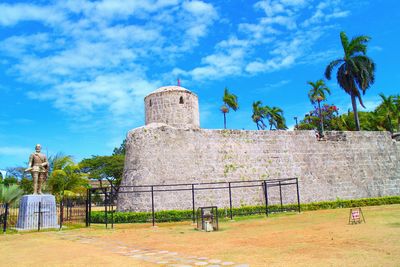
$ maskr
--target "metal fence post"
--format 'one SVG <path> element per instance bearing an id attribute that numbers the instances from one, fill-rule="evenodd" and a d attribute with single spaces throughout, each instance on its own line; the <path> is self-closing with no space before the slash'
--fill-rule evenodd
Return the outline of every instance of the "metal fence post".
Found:
<path id="1" fill-rule="evenodd" d="M 85 204 L 85 226 L 88 227 L 89 225 L 89 189 L 87 189 L 87 194 L 85 202 L 86 206 Z"/>
<path id="2" fill-rule="evenodd" d="M 108 197 L 106 189 L 104 192 L 105 192 L 105 202 L 104 200 L 105 208 L 105 224 L 107 230 L 108 227 L 108 216 L 107 212 L 108 214 L 107 205 Z"/>
<path id="3" fill-rule="evenodd" d="M 233 220 L 232 205 L 232 199 L 231 186 L 231 182 L 227 183 L 229 184 L 229 194 L 230 210 L 230 219 Z"/>
<path id="4" fill-rule="evenodd" d="M 301 210 L 300 201 L 299 191 L 298 178 L 296 178 L 296 183 L 297 195 L 298 207 L 298 211 L 300 214 Z"/>
<path id="5" fill-rule="evenodd" d="M 283 211 L 283 207 L 282 194 L 281 181 L 279 181 L 279 186 L 280 200 L 281 210 L 280 208 L 281 213 Z"/>
<path id="6" fill-rule="evenodd" d="M 60 229 L 62 229 L 63 221 L 64 213 L 63 215 L 64 211 L 64 202 L 62 198 L 60 201 L 60 219 L 59 217 L 60 221 Z"/>
<path id="7" fill-rule="evenodd" d="M 5 210 L 3 222 L 3 233 L 6 233 L 7 227 L 7 223 L 9 208 L 9 203 L 5 203 Z"/>
<path id="8" fill-rule="evenodd" d="M 38 231 L 40 231 L 41 225 L 41 212 L 42 214 L 41 209 L 41 204 L 43 203 L 39 202 L 38 218 Z"/>
<path id="9" fill-rule="evenodd" d="M 191 185 L 192 187 L 191 191 L 192 189 L 192 215 L 193 225 L 195 222 L 195 197 L 194 188 L 194 184 Z"/>
<path id="10" fill-rule="evenodd" d="M 91 214 L 92 200 L 91 196 L 92 192 L 91 191 L 93 190 L 89 189 L 89 200 L 88 215 L 88 224 L 90 227 L 91 221 Z"/>
<path id="11" fill-rule="evenodd" d="M 268 193 L 267 191 L 268 189 L 266 181 L 264 181 L 264 193 L 265 199 L 266 209 L 265 207 L 266 216 L 268 217 L 269 210 L 268 205 Z"/>
<path id="12" fill-rule="evenodd" d="M 155 225 L 155 218 L 154 203 L 154 188 L 155 187 L 151 186 L 151 196 L 152 212 L 152 224 L 154 228 Z"/>
<path id="13" fill-rule="evenodd" d="M 114 224 L 114 207 L 111 203 L 111 227 L 113 230 Z"/>

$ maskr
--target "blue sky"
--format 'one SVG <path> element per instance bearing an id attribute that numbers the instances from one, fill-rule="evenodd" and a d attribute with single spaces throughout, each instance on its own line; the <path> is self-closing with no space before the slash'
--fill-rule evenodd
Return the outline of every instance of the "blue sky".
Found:
<path id="1" fill-rule="evenodd" d="M 143 97 L 162 85 L 175 85 L 178 76 L 183 86 L 199 95 L 201 128 L 223 128 L 223 118 L 219 111 L 224 86 L 239 97 L 240 110 L 228 114 L 228 129 L 257 129 L 251 118 L 251 102 L 261 100 L 264 104 L 282 107 L 289 126 L 294 126 L 294 116 L 303 117 L 312 107 L 307 97 L 308 87 L 305 82 L 322 78 L 325 67 L 331 60 L 343 56 L 338 34 L 344 30 L 350 37 L 362 34 L 371 35 L 368 54 L 377 63 L 376 82 L 363 97 L 368 109 L 373 109 L 379 102 L 378 93 L 391 94 L 399 93 L 400 74 L 398 66 L 400 59 L 398 47 L 400 32 L 399 2 L 395 0 L 267 0 L 259 1 L 241 0 L 191 1 L 169 0 L 103 0 L 99 1 L 77 0 L 37 1 L 0 1 L 0 94 L 1 98 L 0 123 L 0 169 L 25 164 L 36 143 L 41 143 L 49 155 L 60 152 L 74 156 L 76 160 L 93 155 L 107 155 L 122 142 L 128 130 L 144 124 Z M 332 81 L 326 82 L 333 92 L 327 102 L 337 104 L 343 113 L 350 107 L 350 98 Z"/>

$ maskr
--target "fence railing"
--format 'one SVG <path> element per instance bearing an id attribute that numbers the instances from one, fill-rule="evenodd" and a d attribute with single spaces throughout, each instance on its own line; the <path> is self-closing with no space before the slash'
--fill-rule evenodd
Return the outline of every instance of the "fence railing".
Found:
<path id="1" fill-rule="evenodd" d="M 196 217 L 196 192 L 200 191 L 207 192 L 211 192 L 215 190 L 225 190 L 229 200 L 229 216 L 232 221 L 233 217 L 233 211 L 234 207 L 233 202 L 233 189 L 256 188 L 262 189 L 263 194 L 264 212 L 267 217 L 271 212 L 270 207 L 271 206 L 269 192 L 271 188 L 278 188 L 279 192 L 278 196 L 280 208 L 278 212 L 285 211 L 282 191 L 282 188 L 289 186 L 295 187 L 292 191 L 295 195 L 295 210 L 300 212 L 300 200 L 298 178 L 285 178 L 283 179 L 259 180 L 220 182 L 198 183 L 166 184 L 162 185 L 146 185 L 120 186 L 117 191 L 112 187 L 93 188 L 88 190 L 88 219 L 87 226 L 92 222 L 91 217 L 93 201 L 93 196 L 96 194 L 97 198 L 96 204 L 100 201 L 104 207 L 104 222 L 107 228 L 110 223 L 112 227 L 114 223 L 114 213 L 117 199 L 122 195 L 129 195 L 131 199 L 140 194 L 147 194 L 150 203 L 148 203 L 151 208 L 151 221 L 154 227 L 157 218 L 155 209 L 156 203 L 155 195 L 164 192 L 172 192 L 179 194 L 185 192 L 191 192 L 191 199 L 192 219 L 194 224 Z M 285 204 L 290 204 L 286 202 Z"/>
<path id="2" fill-rule="evenodd" d="M 80 197 L 78 198 L 65 198 L 62 200 L 56 202 L 57 224 L 61 230 L 61 228 L 66 225 L 75 224 L 81 224 L 86 222 L 88 217 L 87 216 L 88 212 L 87 207 L 87 197 Z M 0 203 L 0 221 L 1 229 L 4 233 L 8 230 L 15 230 L 17 227 L 19 211 L 19 207 L 18 203 L 9 204 L 7 203 Z M 46 210 L 45 204 L 39 203 L 35 209 L 34 214 L 39 214 L 32 219 L 37 220 L 36 224 L 39 231 L 42 228 L 43 222 L 40 221 L 44 219 L 41 215 Z"/>
<path id="3" fill-rule="evenodd" d="M 261 200 L 263 209 L 257 209 L 250 212 L 263 213 L 267 216 L 272 212 L 280 212 L 288 210 L 294 210 L 300 212 L 300 200 L 298 178 L 286 178 L 283 179 L 239 181 L 200 183 L 192 183 L 153 185 L 120 186 L 117 191 L 114 187 L 90 188 L 87 192 L 87 196 L 83 198 L 65 198 L 61 201 L 57 201 L 56 206 L 57 218 L 60 229 L 67 224 L 85 223 L 88 227 L 92 222 L 92 211 L 95 207 L 98 212 L 101 208 L 104 212 L 104 222 L 107 228 L 110 223 L 112 228 L 114 224 L 114 214 L 116 210 L 117 202 L 118 198 L 122 195 L 128 195 L 132 198 L 136 194 L 146 194 L 148 197 L 148 206 L 151 207 L 150 216 L 150 220 L 154 227 L 157 221 L 156 210 L 156 195 L 168 192 L 178 195 L 188 191 L 189 194 L 179 196 L 191 205 L 192 213 L 191 218 L 195 224 L 196 216 L 196 196 L 203 194 L 209 194 L 215 191 L 219 191 L 227 197 L 228 202 L 229 218 L 233 220 L 234 214 L 234 200 L 237 201 L 240 196 L 236 196 L 237 189 L 244 189 L 258 188 L 262 195 Z M 18 202 L 12 205 L 0 203 L 0 224 L 4 233 L 10 229 L 16 229 L 19 211 Z M 280 190 L 275 195 L 275 200 L 278 200 L 277 205 L 281 208 L 271 211 L 271 199 L 270 192 L 271 188 L 277 188 Z M 285 196 L 282 192 L 282 189 L 289 186 L 293 190 Z M 289 202 L 284 198 L 289 196 L 294 201 Z M 256 207 L 260 203 L 251 203 Z M 40 230 L 40 221 L 38 221 L 38 230 Z M 42 210 L 37 210 L 36 213 L 40 214 Z M 246 212 L 240 215 L 248 215 Z M 36 217 L 40 220 L 40 215 Z M 285 204 L 291 204 L 289 207 Z"/>

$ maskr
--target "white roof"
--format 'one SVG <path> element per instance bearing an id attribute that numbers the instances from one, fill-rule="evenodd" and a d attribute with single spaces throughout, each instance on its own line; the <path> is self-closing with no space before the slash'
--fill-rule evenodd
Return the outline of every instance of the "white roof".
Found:
<path id="1" fill-rule="evenodd" d="M 189 92 L 191 91 L 185 88 L 180 86 L 164 86 L 159 88 L 153 92 L 151 93 L 156 93 L 172 91 L 185 91 Z"/>

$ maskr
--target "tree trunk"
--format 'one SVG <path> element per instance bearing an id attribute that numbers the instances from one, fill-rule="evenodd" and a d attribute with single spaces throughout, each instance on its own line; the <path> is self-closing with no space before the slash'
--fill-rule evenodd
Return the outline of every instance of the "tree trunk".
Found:
<path id="1" fill-rule="evenodd" d="M 356 131 L 360 131 L 360 124 L 358 115 L 357 108 L 356 98 L 354 94 L 351 94 L 351 98 L 353 110 L 355 123 L 356 129 Z"/>
<path id="2" fill-rule="evenodd" d="M 226 129 L 226 114 L 224 111 L 223 115 L 224 113 L 224 129 Z"/>
<path id="3" fill-rule="evenodd" d="M 261 129 L 264 130 L 265 130 L 267 126 L 265 124 L 262 120 L 261 123 L 262 121 Z"/>
<path id="4" fill-rule="evenodd" d="M 323 119 L 321 111 L 320 102 L 319 100 L 318 102 L 319 116 L 320 120 L 321 134 L 321 138 L 324 134 L 324 130 Z"/>
<path id="5" fill-rule="evenodd" d="M 389 126 L 389 130 L 392 134 L 393 132 L 393 128 L 390 116 L 388 115 L 387 114 L 387 118 Z"/>
<path id="6" fill-rule="evenodd" d="M 400 132 L 400 117 L 398 117 L 398 123 L 397 128 L 397 132 Z"/>

